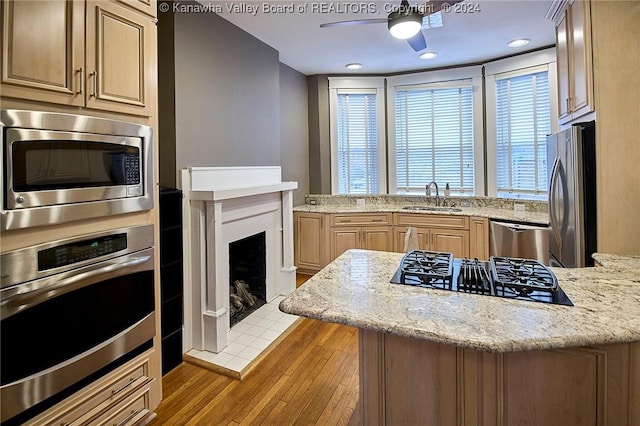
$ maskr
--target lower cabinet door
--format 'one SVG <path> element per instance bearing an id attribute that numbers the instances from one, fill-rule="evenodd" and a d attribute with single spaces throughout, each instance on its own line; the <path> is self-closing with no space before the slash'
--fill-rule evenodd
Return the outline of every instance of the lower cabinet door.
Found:
<path id="1" fill-rule="evenodd" d="M 311 271 L 318 271 L 326 265 L 327 261 L 327 247 L 329 236 L 324 225 L 326 215 L 321 213 L 294 213 L 294 221 L 295 225 L 294 234 L 294 252 L 295 264 L 300 270 Z"/>
<path id="2" fill-rule="evenodd" d="M 448 252 L 453 253 L 454 257 L 459 258 L 469 257 L 469 231 L 461 230 L 446 230 L 432 229 L 430 233 L 431 247 L 432 250 L 440 252 Z"/>
<path id="3" fill-rule="evenodd" d="M 404 252 L 405 240 L 408 227 L 402 227 L 396 226 L 394 229 L 394 251 L 399 252 Z M 416 228 L 418 237 L 418 248 L 421 250 L 429 250 L 429 245 L 428 243 L 429 239 L 429 230 L 425 228 Z"/>
<path id="4" fill-rule="evenodd" d="M 380 227 L 362 227 L 362 248 L 370 250 L 385 251 L 393 251 L 392 226 L 382 226 Z"/>
<path id="5" fill-rule="evenodd" d="M 334 228 L 331 233 L 331 259 L 335 259 L 348 249 L 361 248 L 361 227 L 341 227 L 338 229 Z"/>

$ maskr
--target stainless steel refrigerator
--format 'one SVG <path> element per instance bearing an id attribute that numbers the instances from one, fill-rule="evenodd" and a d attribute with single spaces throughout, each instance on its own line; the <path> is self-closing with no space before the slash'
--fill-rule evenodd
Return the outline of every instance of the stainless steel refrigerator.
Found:
<path id="1" fill-rule="evenodd" d="M 547 137 L 547 162 L 549 189 L 549 217 L 550 221 L 549 240 L 550 266 L 581 267 L 594 265 L 591 256 L 597 249 L 596 208 L 595 126 L 595 122 L 576 124 L 565 130 Z"/>

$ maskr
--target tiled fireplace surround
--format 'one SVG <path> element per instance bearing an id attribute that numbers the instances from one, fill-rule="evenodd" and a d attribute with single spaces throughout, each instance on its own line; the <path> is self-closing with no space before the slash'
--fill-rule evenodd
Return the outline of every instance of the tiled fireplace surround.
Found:
<path id="1" fill-rule="evenodd" d="M 192 167 L 181 171 L 181 186 L 184 196 L 183 211 L 184 265 L 184 352 L 195 353 L 221 357 L 221 353 L 234 340 L 235 329 L 248 319 L 257 325 L 264 312 L 279 301 L 281 295 L 289 295 L 295 288 L 295 269 L 293 255 L 293 190 L 297 188 L 297 182 L 282 182 L 280 167 Z M 229 243 L 260 233 L 265 231 L 266 243 L 266 298 L 269 305 L 248 317 L 230 330 L 229 309 Z"/>

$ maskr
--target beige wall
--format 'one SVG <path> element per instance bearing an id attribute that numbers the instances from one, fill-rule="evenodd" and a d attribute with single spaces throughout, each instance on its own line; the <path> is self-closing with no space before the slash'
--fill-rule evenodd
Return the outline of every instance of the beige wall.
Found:
<path id="1" fill-rule="evenodd" d="M 592 38 L 594 54 L 594 95 L 596 115 L 596 150 L 598 221 L 598 251 L 602 252 L 640 255 L 640 131 L 638 122 L 640 118 L 640 25 L 640 2 L 614 1 L 594 1 L 592 5 Z"/>

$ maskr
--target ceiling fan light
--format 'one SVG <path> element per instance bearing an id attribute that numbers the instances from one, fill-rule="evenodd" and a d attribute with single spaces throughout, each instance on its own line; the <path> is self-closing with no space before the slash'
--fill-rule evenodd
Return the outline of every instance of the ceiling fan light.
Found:
<path id="1" fill-rule="evenodd" d="M 422 24 L 422 15 L 412 13 L 405 16 L 395 18 L 389 21 L 388 26 L 391 35 L 399 39 L 408 39 L 414 36 L 421 30 Z"/>

